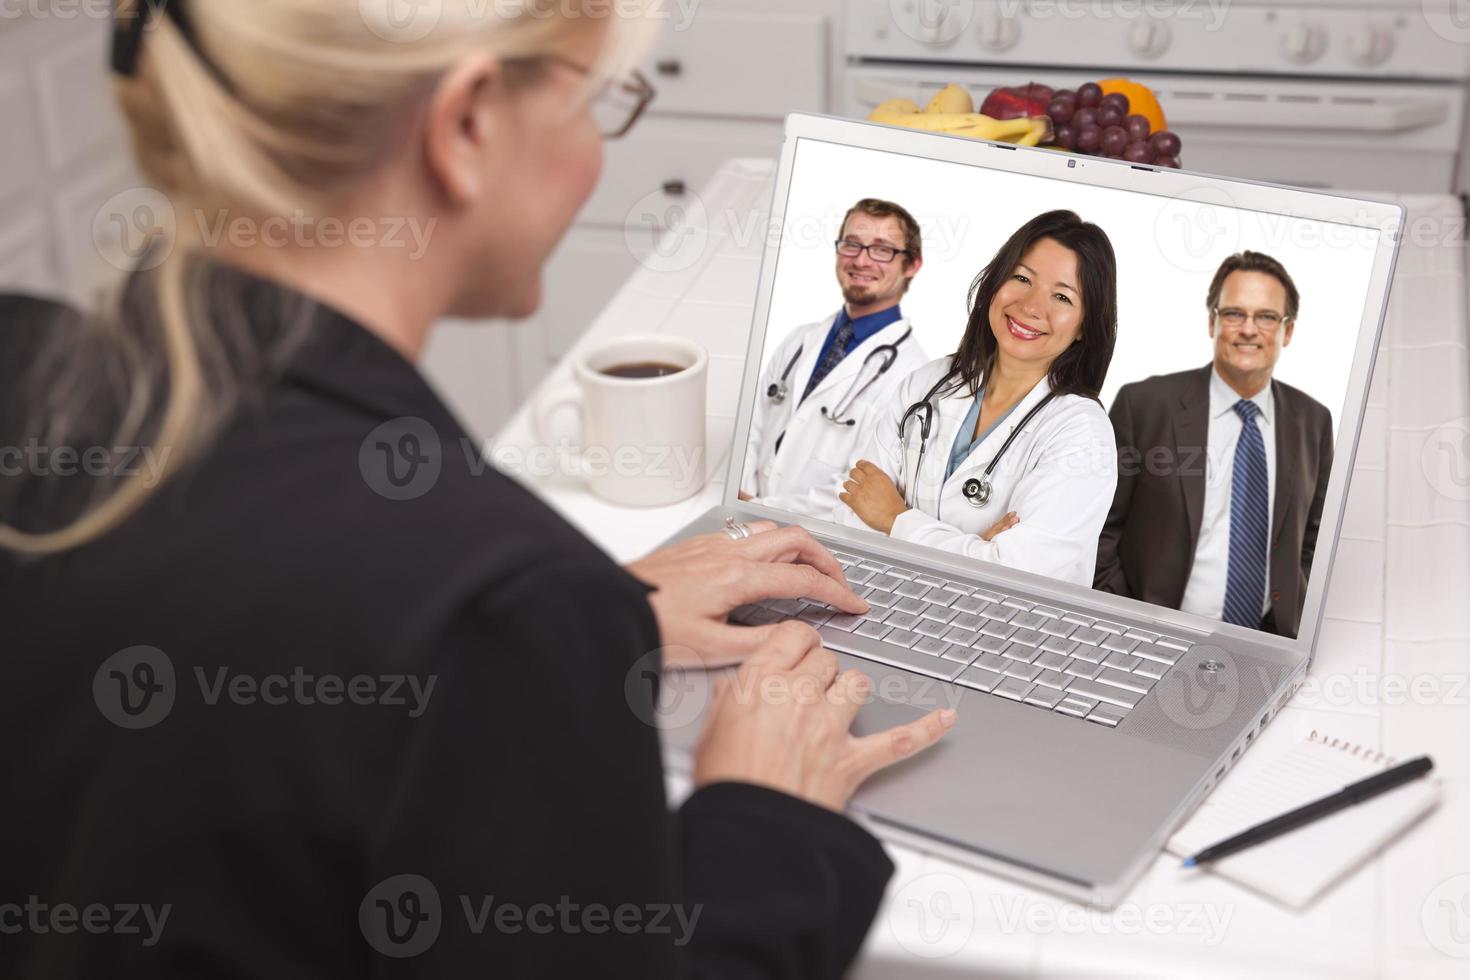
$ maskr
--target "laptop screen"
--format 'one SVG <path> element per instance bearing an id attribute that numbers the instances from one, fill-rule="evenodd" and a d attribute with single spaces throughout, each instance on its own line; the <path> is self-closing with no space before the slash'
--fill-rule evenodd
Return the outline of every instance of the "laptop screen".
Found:
<path id="1" fill-rule="evenodd" d="M 741 496 L 813 520 L 867 530 L 924 547 L 1290 637 L 1297 636 L 1380 230 L 1246 209 L 1234 203 L 1227 184 L 1210 182 L 1191 201 L 804 138 L 797 140 L 775 263 L 748 443 L 741 462 Z"/>

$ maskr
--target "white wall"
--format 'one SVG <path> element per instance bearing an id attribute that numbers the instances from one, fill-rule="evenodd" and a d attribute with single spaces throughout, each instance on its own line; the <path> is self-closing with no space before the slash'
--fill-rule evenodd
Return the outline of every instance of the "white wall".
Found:
<path id="1" fill-rule="evenodd" d="M 120 275 L 121 258 L 131 246 L 127 219 L 132 216 L 139 186 L 128 155 L 106 65 L 111 22 L 68 7 L 51 13 L 0 16 L 0 288 L 63 296 L 78 304 L 89 304 Z M 112 213 L 124 221 L 122 225 L 107 219 Z"/>

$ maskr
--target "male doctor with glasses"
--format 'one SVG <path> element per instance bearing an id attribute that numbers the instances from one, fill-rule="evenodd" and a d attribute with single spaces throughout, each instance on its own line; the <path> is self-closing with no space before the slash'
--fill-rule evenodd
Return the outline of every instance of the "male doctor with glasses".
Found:
<path id="1" fill-rule="evenodd" d="M 915 219 L 897 203 L 866 197 L 847 210 L 836 245 L 835 273 L 844 303 L 835 314 L 791 332 L 768 360 L 755 394 L 757 399 L 743 464 L 740 498 L 810 516 L 830 518 L 851 459 L 865 431 L 871 407 L 889 402 L 903 377 L 929 361 L 898 304 L 922 265 L 921 231 Z"/>

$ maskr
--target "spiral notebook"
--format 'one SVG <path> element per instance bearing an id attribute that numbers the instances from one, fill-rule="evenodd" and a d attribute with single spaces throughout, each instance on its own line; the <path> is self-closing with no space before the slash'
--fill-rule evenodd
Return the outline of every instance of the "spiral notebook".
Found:
<path id="1" fill-rule="evenodd" d="M 1200 868 L 1181 873 L 1218 874 L 1293 908 L 1304 908 L 1434 808 L 1439 798 L 1439 782 L 1433 774 Z M 1165 850 L 1182 858 L 1273 817 L 1331 793 L 1399 762 L 1381 752 L 1314 730 L 1283 753 L 1257 761 L 1250 752 L 1168 842 Z"/>

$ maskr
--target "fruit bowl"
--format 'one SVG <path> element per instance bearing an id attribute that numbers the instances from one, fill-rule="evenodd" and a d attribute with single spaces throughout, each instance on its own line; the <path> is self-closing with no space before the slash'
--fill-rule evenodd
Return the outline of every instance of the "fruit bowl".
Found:
<path id="1" fill-rule="evenodd" d="M 923 109 L 909 99 L 890 99 L 875 108 L 868 118 L 881 123 L 1123 160 L 1130 163 L 1179 168 L 1182 144 L 1178 135 L 1168 129 L 1163 110 L 1153 92 L 1141 83 L 1125 78 L 1111 78 L 1079 85 L 1074 89 L 1056 89 L 1033 81 L 1021 86 L 998 87 L 987 94 L 977 113 L 969 91 L 953 83 L 938 91 Z"/>

